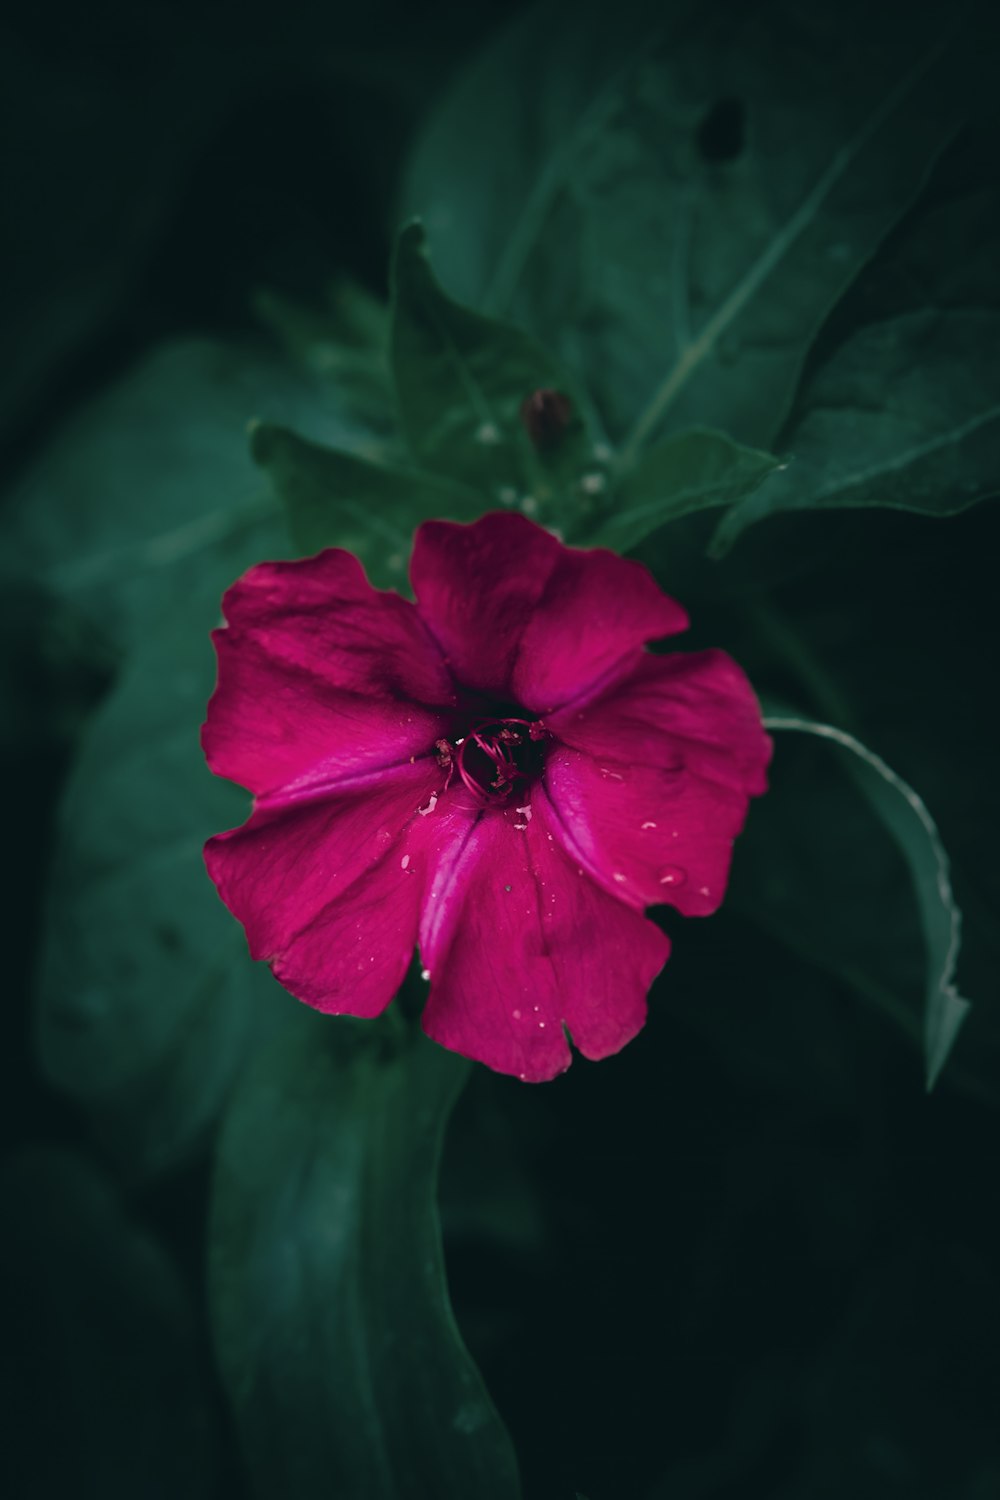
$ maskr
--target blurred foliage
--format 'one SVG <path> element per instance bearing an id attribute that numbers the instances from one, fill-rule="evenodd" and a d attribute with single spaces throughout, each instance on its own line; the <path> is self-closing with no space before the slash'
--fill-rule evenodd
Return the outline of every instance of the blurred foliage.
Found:
<path id="1" fill-rule="evenodd" d="M 965 930 L 957 978 L 975 1005 L 933 1097 L 925 1096 L 920 1051 L 927 963 L 909 861 L 825 745 L 780 739 L 768 798 L 753 808 L 724 910 L 708 924 L 666 917 L 675 945 L 643 1035 L 619 1057 L 533 1090 L 474 1068 L 446 1141 L 441 1202 L 451 1292 L 462 1334 L 515 1441 L 527 1499 L 650 1500 L 991 1500 L 1000 1487 L 998 1233 L 988 1188 L 998 1129 L 996 780 L 991 697 L 998 512 L 981 502 L 1000 490 L 995 106 L 985 86 L 998 51 L 988 12 L 792 3 L 518 7 L 390 4 L 322 12 L 294 1 L 282 11 L 179 4 L 26 15 L 6 23 L 4 183 L 14 231 L 0 295 L 12 346 L 0 392 L 4 471 L 0 755 L 9 795 L 4 920 L 11 1005 L 4 1043 L 5 1358 L 12 1425 L 3 1493 L 285 1495 L 517 1494 L 509 1443 L 450 1317 L 433 1204 L 439 1137 L 466 1068 L 422 1043 L 411 1058 L 403 1020 L 367 1027 L 316 1021 L 251 963 L 201 869 L 202 839 L 239 820 L 245 798 L 207 773 L 198 746 L 222 588 L 258 557 L 349 545 L 381 586 L 402 585 L 410 531 L 419 518 L 518 504 L 576 539 L 631 549 L 692 612 L 691 646 L 723 645 L 743 662 L 761 693 L 856 735 L 924 797 L 947 849 Z M 551 447 L 533 441 L 519 404 L 540 386 L 570 397 L 570 422 Z M 203 1282 L 210 1253 L 214 1357 Z"/>
<path id="2" fill-rule="evenodd" d="M 337 1028 L 302 1007 L 294 1033 L 247 1071 L 229 1112 L 218 1152 L 210 1238 L 211 1310 L 216 1349 L 247 1455 L 252 1491 L 264 1497 L 291 1492 L 305 1500 L 330 1494 L 452 1499 L 515 1500 L 520 1491 L 512 1446 L 457 1332 L 447 1292 L 434 1196 L 445 1125 L 470 1065 L 431 1043 L 397 1006 L 372 1025 L 349 1020 Z"/>

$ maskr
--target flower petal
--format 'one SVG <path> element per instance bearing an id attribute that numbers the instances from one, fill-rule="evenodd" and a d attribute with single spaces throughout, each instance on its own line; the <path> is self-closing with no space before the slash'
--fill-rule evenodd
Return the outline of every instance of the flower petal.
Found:
<path id="1" fill-rule="evenodd" d="M 546 713 L 580 695 L 645 642 L 681 631 L 688 623 L 684 609 L 663 594 L 646 568 L 603 549 L 584 551 L 568 548 L 543 529 L 516 513 L 493 513 L 470 525 L 426 522 L 417 531 L 410 573 L 420 610 L 439 643 L 455 677 L 467 687 L 519 703 L 532 712 Z"/>
<path id="2" fill-rule="evenodd" d="M 423 1022 L 427 1034 L 444 1046 L 528 1081 L 544 1081 L 565 1070 L 572 1059 L 564 1028 L 584 1055 L 595 1060 L 618 1052 L 642 1027 L 646 1014 L 646 993 L 669 952 L 669 942 L 658 928 L 627 905 L 607 895 L 565 855 L 547 821 L 545 800 L 535 795 L 527 819 L 523 810 L 477 810 L 450 796 L 443 805 L 420 930 L 421 953 L 432 980 Z"/>
<path id="3" fill-rule="evenodd" d="M 276 809 L 259 810 L 242 828 L 218 835 L 205 846 L 206 865 L 223 901 L 245 926 L 252 957 L 268 959 L 278 980 L 301 1000 L 324 1011 L 371 1017 L 385 1008 L 401 983 L 414 950 L 423 880 L 423 867 L 410 851 L 411 835 L 419 845 L 420 807 L 428 804 L 441 775 L 434 762 L 422 762 L 378 777 L 368 788 Z"/>
<path id="4" fill-rule="evenodd" d="M 741 670 L 722 652 L 703 652 L 687 656 L 645 657 L 629 678 L 617 683 L 590 705 L 571 708 L 545 722 L 562 743 L 552 747 L 546 761 L 544 788 L 555 812 L 561 844 L 604 888 L 639 908 L 668 901 L 687 915 L 705 915 L 717 909 L 726 889 L 733 841 L 744 823 L 749 797 L 763 791 L 771 743 L 762 726 L 758 704 Z"/>
<path id="5" fill-rule="evenodd" d="M 203 732 L 203 745 L 212 770 L 264 796 L 282 789 L 320 787 L 427 752 L 447 725 L 441 711 L 454 703 L 454 687 L 437 648 L 412 605 L 395 594 L 372 589 L 353 555 L 334 549 L 300 561 L 263 564 L 252 569 L 227 592 L 222 605 L 229 625 L 213 633 L 219 660 L 219 677 Z"/>

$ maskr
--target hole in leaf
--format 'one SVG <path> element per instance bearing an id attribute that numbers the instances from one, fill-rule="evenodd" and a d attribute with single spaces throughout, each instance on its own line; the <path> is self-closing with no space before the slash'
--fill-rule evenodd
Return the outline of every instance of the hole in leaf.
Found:
<path id="1" fill-rule="evenodd" d="M 734 97 L 724 97 L 715 103 L 701 122 L 697 134 L 697 147 L 703 159 L 710 162 L 728 162 L 736 159 L 741 153 L 745 144 L 746 108 L 742 100 Z"/>

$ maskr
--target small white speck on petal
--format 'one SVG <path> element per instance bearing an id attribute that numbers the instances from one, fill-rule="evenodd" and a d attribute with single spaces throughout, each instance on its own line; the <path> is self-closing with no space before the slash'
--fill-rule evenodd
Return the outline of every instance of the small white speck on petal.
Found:
<path id="1" fill-rule="evenodd" d="M 425 981 L 430 981 L 431 977 L 430 969 L 425 968 L 421 970 L 421 979 Z"/>
<path id="2" fill-rule="evenodd" d="M 404 871 L 407 870 L 410 862 L 410 854 L 404 854 L 400 863 L 401 867 Z"/>
<path id="3" fill-rule="evenodd" d="M 617 872 L 613 872 L 613 878 L 616 883 L 625 883 L 627 878 L 624 873 L 615 871 Z"/>
<path id="4" fill-rule="evenodd" d="M 657 828 L 656 822 L 652 821 L 646 821 L 641 824 L 641 830 L 645 831 Z"/>
<path id="5" fill-rule="evenodd" d="M 437 793 L 432 793 L 429 798 L 427 805 L 418 808 L 419 815 L 426 816 L 433 812 L 439 799 Z"/>

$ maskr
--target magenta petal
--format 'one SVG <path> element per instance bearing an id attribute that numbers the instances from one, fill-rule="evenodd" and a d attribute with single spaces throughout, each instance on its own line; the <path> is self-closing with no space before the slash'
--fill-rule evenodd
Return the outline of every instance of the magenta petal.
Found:
<path id="1" fill-rule="evenodd" d="M 637 911 L 605 894 L 562 850 L 547 822 L 544 798 L 533 797 L 530 818 L 522 811 L 459 809 L 457 798 L 442 811 L 420 930 L 420 950 L 432 984 L 422 1023 L 429 1035 L 444 1046 L 528 1081 L 548 1080 L 569 1066 L 571 1057 L 564 1026 L 583 1055 L 596 1059 L 615 1053 L 641 1029 L 646 1015 L 646 993 L 670 951 L 666 937 Z"/>
<path id="2" fill-rule="evenodd" d="M 383 775 L 366 788 L 312 802 L 292 803 L 256 812 L 244 827 L 210 839 L 205 852 L 207 868 L 224 902 L 245 927 L 252 956 L 270 961 L 276 977 L 300 999 L 322 1010 L 365 1016 L 379 1014 L 401 984 L 414 949 L 424 870 L 418 839 L 410 846 L 441 775 L 433 760 Z"/>
<path id="3" fill-rule="evenodd" d="M 588 703 L 573 705 L 546 719 L 546 725 L 558 739 L 592 755 L 597 761 L 641 765 L 663 770 L 683 768 L 707 780 L 712 780 L 750 797 L 764 792 L 772 744 L 762 725 L 759 703 L 742 669 L 723 651 L 711 650 L 694 653 L 638 657 L 628 673 Z"/>
<path id="4" fill-rule="evenodd" d="M 410 603 L 393 594 L 370 587 L 357 560 L 345 551 L 331 550 L 301 561 L 263 564 L 252 569 L 227 592 L 222 605 L 229 625 L 213 634 L 219 660 L 218 686 L 209 706 L 202 742 L 212 770 L 264 796 L 282 789 L 323 787 L 379 767 L 406 762 L 411 755 L 425 753 L 447 724 L 440 711 L 454 703 L 454 688 L 439 651 Z"/>
<path id="5" fill-rule="evenodd" d="M 720 651 L 644 659 L 629 678 L 617 683 L 589 706 L 573 708 L 546 721 L 562 743 L 553 747 L 546 762 L 545 789 L 557 817 L 560 842 L 606 889 L 638 908 L 666 901 L 688 915 L 705 915 L 718 908 L 726 889 L 733 842 L 744 823 L 749 797 L 763 791 L 771 744 L 762 726 L 758 704 L 740 669 Z"/>
<path id="6" fill-rule="evenodd" d="M 639 909 L 657 903 L 670 903 L 688 915 L 706 915 L 718 908 L 726 887 L 734 839 L 744 823 L 748 798 L 714 781 L 705 781 L 685 770 L 663 772 L 643 767 L 603 766 L 584 753 L 561 746 L 550 755 L 545 781 L 564 848 L 608 891 Z"/>
<path id="7" fill-rule="evenodd" d="M 663 594 L 645 567 L 604 550 L 584 551 L 568 548 L 541 527 L 514 513 L 493 513 L 470 525 L 428 521 L 417 530 L 410 572 L 420 611 L 440 644 L 455 677 L 468 687 L 517 702 L 534 713 L 544 713 L 579 696 L 645 643 L 687 628 L 684 609 Z"/>

